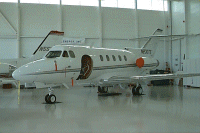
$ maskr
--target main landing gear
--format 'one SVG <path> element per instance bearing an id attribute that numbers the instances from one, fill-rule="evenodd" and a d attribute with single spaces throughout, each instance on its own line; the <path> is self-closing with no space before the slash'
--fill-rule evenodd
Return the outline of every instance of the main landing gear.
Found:
<path id="1" fill-rule="evenodd" d="M 109 93 L 108 91 L 108 87 L 103 86 L 105 87 L 98 86 L 98 95 L 101 96 L 105 96 L 118 95 L 123 93 Z M 132 94 L 135 95 L 143 95 L 143 90 L 141 85 L 139 84 L 135 85 L 137 84 L 131 84 L 130 86 L 132 89 Z"/>
<path id="2" fill-rule="evenodd" d="M 142 87 L 139 83 L 136 87 L 136 85 L 133 85 L 132 90 L 132 94 L 135 95 L 142 95 L 143 91 Z"/>
<path id="3" fill-rule="evenodd" d="M 56 102 L 56 97 L 53 93 L 53 88 L 49 87 L 51 88 L 48 88 L 49 92 L 50 93 L 46 95 L 45 98 L 46 103 L 47 103 L 51 104 Z"/>
<path id="4" fill-rule="evenodd" d="M 105 86 L 104 87 L 98 86 L 98 96 L 111 96 L 120 95 L 123 93 L 116 93 L 118 92 L 112 93 L 108 92 L 108 88 L 109 87 Z"/>
<path id="5" fill-rule="evenodd" d="M 101 93 L 107 93 L 108 91 L 108 87 L 102 87 L 98 86 L 98 92 Z"/>

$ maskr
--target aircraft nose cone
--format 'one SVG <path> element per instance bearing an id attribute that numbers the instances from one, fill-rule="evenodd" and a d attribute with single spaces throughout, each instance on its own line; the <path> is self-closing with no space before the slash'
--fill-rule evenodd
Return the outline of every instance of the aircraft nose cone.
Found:
<path id="1" fill-rule="evenodd" d="M 12 73 L 12 77 L 16 80 L 20 80 L 20 74 L 19 69 L 17 69 Z"/>
<path id="2" fill-rule="evenodd" d="M 12 73 L 12 77 L 16 80 L 23 81 L 21 82 L 26 82 L 30 83 L 35 81 L 37 79 L 37 75 L 34 75 L 35 72 L 38 71 L 36 66 L 35 66 L 33 62 L 26 64 L 22 66 L 17 69 Z"/>

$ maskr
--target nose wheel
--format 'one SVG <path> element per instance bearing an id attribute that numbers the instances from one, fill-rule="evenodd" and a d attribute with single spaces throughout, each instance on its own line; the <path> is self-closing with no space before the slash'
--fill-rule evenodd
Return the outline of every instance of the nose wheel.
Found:
<path id="1" fill-rule="evenodd" d="M 51 103 L 51 104 L 56 102 L 56 96 L 52 94 L 52 95 L 47 94 L 45 97 L 45 98 L 46 103 Z"/>
<path id="2" fill-rule="evenodd" d="M 47 89 L 49 90 L 49 94 L 46 95 L 45 98 L 46 103 L 50 103 L 51 104 L 56 102 L 56 97 L 53 93 L 53 89 L 51 87 Z"/>

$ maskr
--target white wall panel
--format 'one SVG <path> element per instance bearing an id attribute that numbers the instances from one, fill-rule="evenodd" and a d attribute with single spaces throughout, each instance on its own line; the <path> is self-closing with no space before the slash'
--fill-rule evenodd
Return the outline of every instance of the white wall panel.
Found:
<path id="1" fill-rule="evenodd" d="M 100 39 L 85 39 L 85 44 L 82 45 L 87 45 L 93 47 L 99 47 L 99 43 L 98 40 Z"/>
<path id="2" fill-rule="evenodd" d="M 172 35 L 182 35 L 186 34 L 186 26 L 185 9 L 185 5 L 184 1 L 172 1 L 172 20 Z M 184 39 L 180 40 L 176 40 L 172 41 L 172 53 L 171 53 L 169 58 L 172 59 L 171 64 L 172 62 L 171 66 L 174 73 L 175 72 L 182 70 L 182 68 L 181 64 L 183 62 L 184 53 L 185 54 L 187 53 L 185 51 L 186 47 L 186 40 L 182 40 Z M 181 61 L 181 63 L 180 62 Z"/>
<path id="3" fill-rule="evenodd" d="M 199 34 L 200 32 L 200 1 L 198 0 L 191 0 L 188 2 L 190 2 L 188 14 L 189 23 L 188 24 L 188 30 L 189 34 Z"/>
<path id="4" fill-rule="evenodd" d="M 40 44 L 44 38 L 22 38 L 21 41 L 22 47 L 21 45 L 22 56 L 27 58 L 31 57 L 34 52 Z"/>
<path id="5" fill-rule="evenodd" d="M 10 25 L 6 18 L 4 18 L 3 14 L 0 13 L 0 22 L 1 26 L 0 31 L 0 38 L 4 37 L 5 36 L 11 35 L 15 35 L 16 33 Z"/>
<path id="6" fill-rule="evenodd" d="M 5 17 L 0 16 L 0 25 L 1 23 L 0 30 L 0 35 L 16 35 L 16 33 L 9 25 L 5 20 L 5 19 L 12 25 L 15 30 L 17 29 L 17 4 L 13 3 L 0 3 L 0 10 L 1 14 Z"/>
<path id="7" fill-rule="evenodd" d="M 200 58 L 196 58 L 198 59 L 189 59 L 184 61 L 186 68 L 185 66 L 184 72 L 189 73 L 200 73 L 200 68 L 199 66 Z M 192 77 L 184 78 L 183 83 L 184 85 L 188 85 L 194 87 L 200 87 L 200 76 L 196 76 L 198 77 Z"/>
<path id="8" fill-rule="evenodd" d="M 180 34 L 178 35 L 184 34 L 188 34 L 189 36 L 186 36 L 182 43 L 183 48 L 182 49 L 182 58 L 186 53 L 186 59 L 195 59 L 200 57 L 199 50 L 200 50 L 199 45 L 200 47 L 200 36 L 191 36 L 193 34 L 199 34 L 200 32 L 200 4 L 199 0 L 187 0 L 185 1 L 176 1 L 172 2 L 172 34 Z M 173 56 L 177 53 L 177 52 L 178 51 L 174 50 Z M 174 43 L 173 41 L 173 45 L 176 45 L 175 41 Z M 184 67 L 186 67 L 185 64 Z"/>
<path id="9" fill-rule="evenodd" d="M 103 40 L 103 43 L 105 47 L 117 49 L 124 49 L 126 47 L 134 47 L 132 48 L 137 47 L 135 45 L 137 44 L 133 41 L 127 40 Z"/>
<path id="10" fill-rule="evenodd" d="M 189 1 L 188 10 L 186 16 L 187 14 L 188 20 L 188 34 L 199 34 L 200 32 L 200 1 L 198 0 L 191 0 L 193 1 Z M 200 46 L 200 37 L 199 35 L 197 36 L 190 36 L 186 39 L 188 39 L 188 49 L 187 49 L 189 54 L 188 57 L 189 59 L 193 59 L 200 58 L 200 52 L 199 54 Z"/>
<path id="11" fill-rule="evenodd" d="M 21 35 L 24 36 L 42 36 L 46 35 L 49 31 L 54 30 L 60 30 L 59 13 L 59 9 L 58 11 L 59 6 L 58 5 L 54 5 L 36 4 L 21 4 Z"/>
<path id="12" fill-rule="evenodd" d="M 104 7 L 106 8 L 102 8 L 102 12 L 103 32 L 103 38 L 115 38 L 126 39 L 134 38 L 135 36 L 136 29 L 135 20 L 135 10 L 128 9 L 114 8 L 108 8 Z"/>
<path id="13" fill-rule="evenodd" d="M 159 29 L 165 30 L 165 27 L 168 25 L 165 25 L 165 20 L 166 22 L 165 18 L 164 13 L 160 11 L 152 11 L 142 10 L 138 10 L 139 22 L 139 35 L 140 37 L 152 35 L 152 34 L 156 29 L 161 28 Z M 163 33 L 161 34 L 163 34 L 166 32 L 164 30 Z"/>
<path id="14" fill-rule="evenodd" d="M 65 36 L 70 37 L 80 37 L 91 38 L 95 38 L 99 37 L 98 20 L 98 9 L 97 7 L 93 7 L 75 6 L 63 6 L 63 13 L 62 11 L 63 17 L 63 31 L 65 32 Z"/>
<path id="15" fill-rule="evenodd" d="M 188 38 L 188 42 L 187 46 L 188 44 L 188 49 L 187 50 L 189 54 L 189 56 L 188 54 L 189 59 L 193 59 L 200 58 L 200 51 L 199 53 L 200 47 L 200 36 L 191 36 L 189 37 Z"/>
<path id="16" fill-rule="evenodd" d="M 185 8 L 184 1 L 173 1 L 172 4 L 172 12 L 173 10 L 172 17 L 172 31 L 173 35 L 181 35 L 185 34 Z"/>
<path id="17" fill-rule="evenodd" d="M 15 38 L 16 38 L 16 34 L 15 30 L 17 29 L 17 4 L 13 3 L 0 3 L 0 13 L 1 11 L 0 20 L 0 54 L 0 59 L 11 59 L 16 58 L 17 55 L 16 54 L 17 50 L 16 52 L 17 39 L 12 39 L 14 34 Z M 5 37 L 9 39 L 4 39 Z"/>
<path id="18" fill-rule="evenodd" d="M 0 39 L 0 59 L 11 59 L 16 58 L 17 55 L 15 54 L 17 53 L 16 48 L 17 40 L 15 39 Z"/>

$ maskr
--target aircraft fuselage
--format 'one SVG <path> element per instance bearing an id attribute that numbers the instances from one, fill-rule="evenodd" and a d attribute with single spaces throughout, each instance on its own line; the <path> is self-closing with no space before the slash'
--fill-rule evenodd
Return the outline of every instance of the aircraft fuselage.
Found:
<path id="1" fill-rule="evenodd" d="M 50 51 L 40 60 L 35 61 L 24 65 L 19 68 L 13 73 L 13 77 L 18 80 L 26 82 L 40 82 L 49 84 L 62 83 L 71 83 L 73 78 L 73 82 L 83 82 L 98 83 L 102 79 L 110 78 L 112 76 L 126 76 L 141 75 L 142 71 L 149 70 L 158 66 L 158 61 L 155 59 L 147 57 L 143 58 L 144 60 L 144 65 L 140 68 L 136 65 L 136 61 L 138 58 L 138 56 L 131 52 L 126 50 L 113 49 L 101 48 L 94 48 L 79 46 L 57 45 L 50 49 Z"/>

